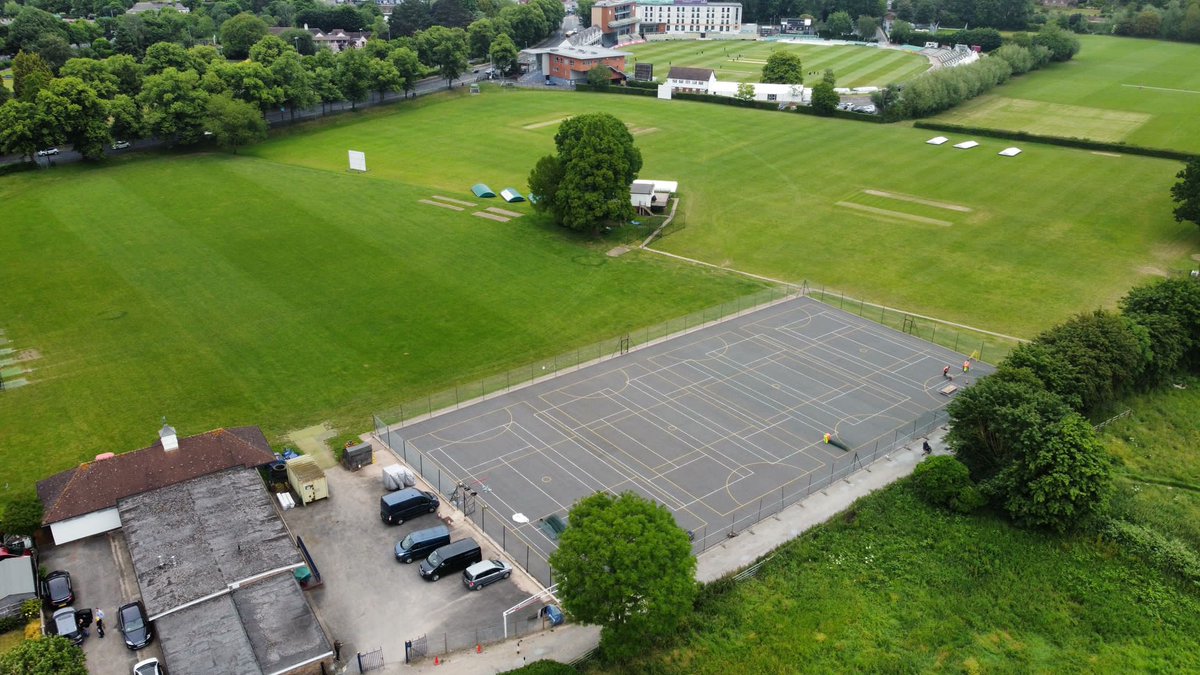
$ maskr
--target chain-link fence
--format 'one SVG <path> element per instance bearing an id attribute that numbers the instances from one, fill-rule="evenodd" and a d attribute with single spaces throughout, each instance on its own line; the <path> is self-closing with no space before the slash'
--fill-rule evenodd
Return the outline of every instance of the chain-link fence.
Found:
<path id="1" fill-rule="evenodd" d="M 507 639 L 524 637 L 549 627 L 549 620 L 540 614 L 541 603 L 528 607 L 526 611 L 516 614 L 510 622 L 506 637 L 503 625 L 498 624 L 493 626 L 460 631 L 450 631 L 428 634 L 406 641 L 406 662 L 413 663 L 425 658 L 445 655 L 457 651 L 480 649 L 487 645 L 501 642 Z"/>
<path id="2" fill-rule="evenodd" d="M 901 310 L 869 302 L 823 286 L 810 285 L 806 284 L 806 296 L 891 328 L 948 348 L 954 351 L 986 363 L 998 363 L 1014 348 L 1025 340 Z"/>
<path id="3" fill-rule="evenodd" d="M 925 412 L 913 422 L 898 427 L 869 446 L 851 449 L 824 468 L 813 472 L 793 485 L 783 487 L 775 494 L 764 496 L 733 511 L 727 522 L 711 523 L 693 532 L 693 552 L 698 555 L 713 546 L 800 501 L 861 469 L 866 469 L 875 461 L 905 447 L 916 439 L 924 437 L 949 420 L 944 408 Z"/>

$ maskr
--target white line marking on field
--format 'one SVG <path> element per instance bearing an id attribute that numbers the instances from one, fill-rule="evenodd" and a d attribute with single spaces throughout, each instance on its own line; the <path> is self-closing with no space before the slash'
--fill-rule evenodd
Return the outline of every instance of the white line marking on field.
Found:
<path id="1" fill-rule="evenodd" d="M 1181 89 L 1173 88 L 1157 87 L 1145 85 L 1123 84 L 1120 86 L 1142 89 L 1149 89 L 1161 91 L 1166 91 L 1182 93 L 1200 94 L 1200 91 L 1196 90 Z"/>

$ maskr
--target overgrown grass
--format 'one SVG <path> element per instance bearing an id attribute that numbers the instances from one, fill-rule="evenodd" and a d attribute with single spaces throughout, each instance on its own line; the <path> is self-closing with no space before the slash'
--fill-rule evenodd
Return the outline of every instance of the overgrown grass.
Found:
<path id="1" fill-rule="evenodd" d="M 1051 65 L 1032 76 L 1018 78 L 970 102 L 935 118 L 939 121 L 1047 135 L 1084 138 L 1156 148 L 1200 152 L 1200 68 L 1200 45 L 1183 43 L 1104 36 L 1079 36 L 1082 43 L 1081 52 L 1070 62 Z"/>
<path id="2" fill-rule="evenodd" d="M 959 516 L 924 505 L 906 482 L 865 498 L 839 518 L 784 546 L 758 577 L 719 594 L 720 586 L 712 587 L 678 639 L 612 672 L 710 673 L 853 672 L 1185 672 L 1200 668 L 1200 602 L 1194 593 L 1138 562 L 1118 557 L 1085 538 L 1069 539 L 1019 530 L 992 516 Z"/>

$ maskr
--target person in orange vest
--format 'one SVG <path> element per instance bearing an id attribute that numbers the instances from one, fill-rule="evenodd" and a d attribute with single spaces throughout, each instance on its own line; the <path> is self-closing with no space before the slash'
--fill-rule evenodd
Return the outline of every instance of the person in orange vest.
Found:
<path id="1" fill-rule="evenodd" d="M 823 439 L 824 439 L 824 443 L 829 444 L 831 440 L 831 434 L 827 432 L 827 433 L 824 434 Z"/>
<path id="2" fill-rule="evenodd" d="M 949 374 L 950 366 L 948 365 L 944 367 L 943 372 L 943 378 L 949 379 Z"/>
<path id="3" fill-rule="evenodd" d="M 965 360 L 962 367 L 964 373 L 968 373 L 970 366 L 970 360 Z"/>

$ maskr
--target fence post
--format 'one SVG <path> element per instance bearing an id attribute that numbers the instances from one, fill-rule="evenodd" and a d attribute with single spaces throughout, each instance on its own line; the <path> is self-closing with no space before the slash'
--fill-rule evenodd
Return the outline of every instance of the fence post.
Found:
<path id="1" fill-rule="evenodd" d="M 955 333 L 954 351 L 958 353 L 958 345 L 960 334 L 957 330 Z"/>
<path id="2" fill-rule="evenodd" d="M 932 325 L 930 342 L 935 342 L 934 338 L 936 334 L 936 332 L 937 324 L 935 323 Z"/>
<path id="3" fill-rule="evenodd" d="M 760 522 L 762 519 L 762 499 L 760 496 L 760 500 L 758 510 L 758 517 L 756 522 Z"/>

